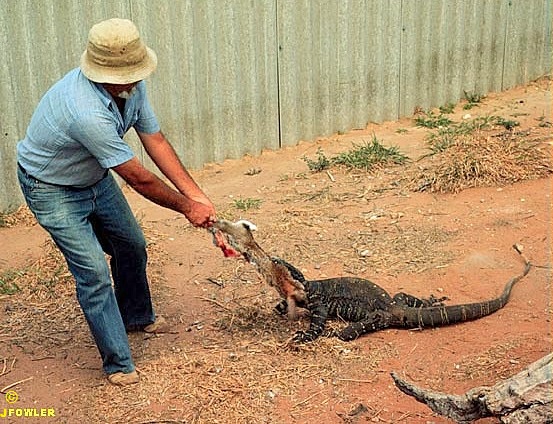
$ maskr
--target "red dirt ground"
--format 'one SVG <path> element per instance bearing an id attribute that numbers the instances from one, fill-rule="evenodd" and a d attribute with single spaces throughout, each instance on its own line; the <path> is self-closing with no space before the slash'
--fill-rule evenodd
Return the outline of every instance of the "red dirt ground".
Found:
<path id="1" fill-rule="evenodd" d="M 268 252 L 288 258 L 311 278 L 353 274 L 373 280 L 393 293 L 401 289 L 422 297 L 431 293 L 450 297 L 449 304 L 482 300 L 500 293 L 505 282 L 523 268 L 511 245 L 521 243 L 535 267 L 515 288 L 509 304 L 497 313 L 474 322 L 426 331 L 387 330 L 368 335 L 348 344 L 337 344 L 353 351 L 358 359 L 337 364 L 330 383 L 315 375 L 288 391 L 275 396 L 265 416 L 225 422 L 225 409 L 215 422 L 326 423 L 384 422 L 391 423 L 451 423 L 396 389 L 388 373 L 393 370 L 418 385 L 458 395 L 475 386 L 491 385 L 515 373 L 551 351 L 551 179 L 539 179 L 506 186 L 468 189 L 454 195 L 390 191 L 375 193 L 379 176 L 360 175 L 333 168 L 330 174 L 309 172 L 302 156 L 314 158 L 319 147 L 329 156 L 350 149 L 351 145 L 375 137 L 415 158 L 423 151 L 427 130 L 415 127 L 411 118 L 377 125 L 372 123 L 366 129 L 252 157 L 208 165 L 192 174 L 216 204 L 221 215 L 230 219 L 247 218 L 258 225 L 258 241 Z M 230 308 L 235 304 L 225 301 L 230 289 L 254 296 L 262 292 L 270 299 L 269 310 L 278 298 L 251 272 L 243 284 L 235 276 L 249 267 L 233 259 L 224 259 L 205 231 L 190 228 L 186 220 L 147 201 L 127 189 L 129 201 L 163 255 L 162 275 L 162 280 L 153 282 L 157 310 L 173 324 L 176 333 L 144 340 L 132 339 L 139 367 L 151 370 L 143 384 L 154 384 L 156 376 L 148 366 L 149 355 L 172 355 L 177 348 L 192 356 L 208 340 L 237 340 L 216 324 L 224 311 L 217 304 Z M 102 375 L 98 355 L 92 343 L 73 343 L 44 357 L 14 342 L 18 334 L 0 334 L 0 389 L 11 386 L 20 397 L 16 407 L 56 409 L 56 422 L 125 422 L 142 423 L 211 422 L 199 412 L 193 416 L 167 392 L 139 405 L 140 389 L 121 390 L 107 385 Z M 520 87 L 501 94 L 490 94 L 479 107 L 467 111 L 458 106 L 452 118 L 458 121 L 467 113 L 474 115 L 494 114 L 521 121 L 521 128 L 536 127 L 539 118 L 552 116 L 548 83 Z M 46 235 L 37 225 L 22 224 L 9 228 L 0 228 L 0 271 L 21 268 L 40 255 Z M 261 207 L 243 212 L 235 208 L 236 199 L 262 199 Z M 16 296 L 0 296 L 0 318 L 6 308 L 26 300 Z M 283 318 L 267 313 L 271 320 L 291 331 L 304 324 L 281 323 Z M 259 338 L 260 348 L 281 335 L 270 331 Z M 364 364 L 362 358 L 382 351 L 376 367 Z M 226 292 L 207 279 L 224 280 Z M 33 422 L 26 420 L 0 418 L 0 422 Z M 0 409 L 10 408 L 2 395 Z M 159 386 L 166 371 L 161 366 Z M 497 419 L 484 419 L 481 423 L 494 423 Z M 206 409 L 213 402 L 204 398 Z M 86 394 L 100 398 L 93 402 Z M 354 411 L 359 404 L 367 409 Z M 227 396 L 223 390 L 214 396 Z"/>

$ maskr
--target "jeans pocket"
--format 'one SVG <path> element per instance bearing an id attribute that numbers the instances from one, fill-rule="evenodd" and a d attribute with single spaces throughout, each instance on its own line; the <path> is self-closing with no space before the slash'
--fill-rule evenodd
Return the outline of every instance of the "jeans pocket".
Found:
<path id="1" fill-rule="evenodd" d="M 21 189 L 27 204 L 29 208 L 42 226 L 49 226 L 52 222 L 60 219 L 63 210 L 60 206 L 63 202 L 66 193 L 66 189 L 61 187 L 48 184 L 40 181 L 19 171 L 18 175 Z"/>
<path id="2" fill-rule="evenodd" d="M 29 202 L 29 198 L 34 190 L 38 182 L 35 178 L 33 178 L 26 174 L 18 166 L 17 172 L 20 188 L 28 204 Z"/>

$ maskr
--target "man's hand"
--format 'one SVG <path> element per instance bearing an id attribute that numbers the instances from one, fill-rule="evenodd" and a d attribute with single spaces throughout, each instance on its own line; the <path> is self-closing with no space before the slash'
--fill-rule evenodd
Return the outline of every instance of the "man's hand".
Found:
<path id="1" fill-rule="evenodd" d="M 185 215 L 193 226 L 207 228 L 216 220 L 216 214 L 214 205 L 199 187 L 180 161 L 171 145 L 162 132 L 151 134 L 138 133 L 146 151 L 162 172 L 176 188 L 171 187 L 149 171 L 135 158 L 114 168 L 117 173 L 139 193 L 161 206 L 169 208 Z"/>
<path id="2" fill-rule="evenodd" d="M 190 199 L 191 204 L 189 212 L 185 213 L 186 218 L 190 221 L 191 224 L 197 227 L 201 227 L 206 228 L 210 227 L 212 223 L 216 221 L 216 216 L 215 209 L 212 203 L 206 198 L 202 199 Z"/>
<path id="3" fill-rule="evenodd" d="M 185 215 L 188 220 L 195 226 L 202 227 L 208 227 L 216 218 L 215 208 L 208 198 L 203 193 L 191 197 L 177 191 L 169 186 L 154 174 L 148 170 L 135 158 L 113 168 L 129 185 L 139 193 L 150 200 L 159 205 L 176 211 Z"/>

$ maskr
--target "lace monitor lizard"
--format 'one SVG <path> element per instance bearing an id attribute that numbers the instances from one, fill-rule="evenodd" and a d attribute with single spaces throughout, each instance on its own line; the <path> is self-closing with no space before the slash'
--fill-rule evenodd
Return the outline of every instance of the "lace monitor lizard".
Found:
<path id="1" fill-rule="evenodd" d="M 318 280 L 307 280 L 297 268 L 283 260 L 269 255 L 255 241 L 252 232 L 256 227 L 247 221 L 238 221 L 234 223 L 224 220 L 218 220 L 213 226 L 214 237 L 219 241 L 217 245 L 221 247 L 222 233 L 232 248 L 254 266 L 268 284 L 276 289 L 283 300 L 274 308 L 281 314 L 287 314 L 290 319 L 294 319 L 301 315 L 310 315 L 310 324 L 308 330 L 297 332 L 292 340 L 300 343 L 312 341 L 324 333 L 327 319 L 339 318 L 350 323 L 335 335 L 340 339 L 346 341 L 353 340 L 364 334 L 387 328 L 403 328 L 407 329 L 444 326 L 478 319 L 493 313 L 505 306 L 509 299 L 513 286 L 529 272 L 531 265 L 517 245 L 513 246 L 526 262 L 522 273 L 510 279 L 505 286 L 502 294 L 496 298 L 479 302 L 447 306 L 442 303 L 445 298 L 437 299 L 432 296 L 427 299 L 421 299 L 405 293 L 399 293 L 392 297 L 386 290 L 369 280 L 353 277 L 341 277 Z"/>

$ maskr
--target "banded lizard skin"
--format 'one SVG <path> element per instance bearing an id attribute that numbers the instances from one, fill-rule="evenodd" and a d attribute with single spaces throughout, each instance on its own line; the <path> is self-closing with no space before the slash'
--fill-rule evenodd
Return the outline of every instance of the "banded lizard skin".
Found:
<path id="1" fill-rule="evenodd" d="M 437 299 L 432 296 L 427 299 L 421 299 L 405 293 L 399 293 L 392 297 L 386 290 L 369 280 L 353 277 L 341 277 L 318 280 L 307 280 L 297 268 L 283 260 L 269 255 L 255 241 L 251 230 L 256 228 L 247 221 L 232 222 L 224 220 L 219 220 L 213 224 L 213 232 L 217 232 L 219 241 L 222 233 L 232 248 L 254 266 L 268 284 L 276 289 L 283 300 L 274 308 L 282 314 L 286 313 L 291 320 L 301 316 L 310 315 L 310 325 L 306 331 L 298 331 L 292 340 L 300 343 L 313 341 L 324 333 L 327 319 L 340 318 L 350 324 L 334 335 L 345 341 L 353 340 L 364 334 L 388 328 L 403 328 L 408 329 L 444 326 L 478 319 L 496 312 L 507 304 L 513 286 L 529 272 L 531 265 L 517 245 L 513 246 L 525 261 L 525 266 L 522 273 L 512 278 L 507 282 L 501 295 L 496 298 L 479 302 L 445 306 L 442 302 L 445 298 Z"/>

